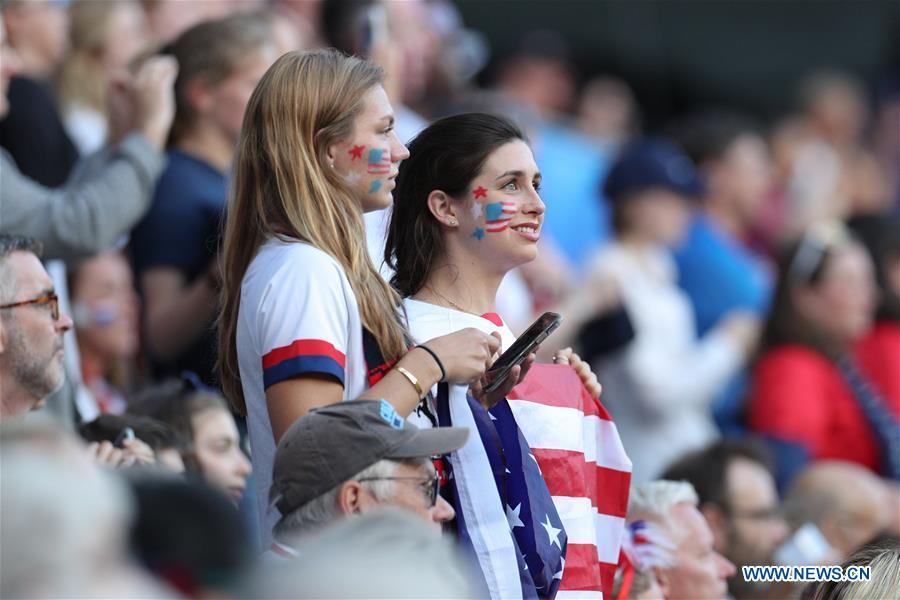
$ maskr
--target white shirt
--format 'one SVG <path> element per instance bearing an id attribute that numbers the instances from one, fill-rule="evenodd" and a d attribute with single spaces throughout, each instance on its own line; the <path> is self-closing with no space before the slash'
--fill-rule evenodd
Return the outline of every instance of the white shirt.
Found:
<path id="1" fill-rule="evenodd" d="M 367 387 L 367 372 L 363 349 L 361 320 L 355 295 L 341 266 L 328 254 L 306 243 L 271 239 L 263 244 L 248 268 L 241 285 L 241 296 L 236 337 L 240 373 L 246 406 L 263 548 L 270 545 L 272 528 L 280 516 L 276 508 L 268 509 L 268 500 L 276 445 L 268 413 L 265 392 L 269 386 L 305 373 L 326 374 L 344 386 L 343 399 L 356 399 Z"/>
<path id="2" fill-rule="evenodd" d="M 635 339 L 623 350 L 598 362 L 594 369 L 603 387 L 603 400 L 614 418 L 626 449 L 634 465 L 633 482 L 651 480 L 684 452 L 704 446 L 719 436 L 708 407 L 715 396 L 741 366 L 742 352 L 732 340 L 715 329 L 697 341 L 693 314 L 688 298 L 676 285 L 676 266 L 667 251 L 661 247 L 639 257 L 614 242 L 600 252 L 593 261 L 592 277 L 614 277 L 621 285 L 624 305 L 635 330 Z"/>

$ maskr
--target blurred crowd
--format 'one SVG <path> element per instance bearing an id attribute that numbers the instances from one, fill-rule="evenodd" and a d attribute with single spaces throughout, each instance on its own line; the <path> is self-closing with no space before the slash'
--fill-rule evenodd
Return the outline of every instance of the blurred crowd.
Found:
<path id="1" fill-rule="evenodd" d="M 525 130 L 541 175 L 545 209 L 538 258 L 508 273 L 499 290 L 496 309 L 517 335 L 547 309 L 564 315 L 552 347 L 570 346 L 591 366 L 634 469 L 622 553 L 614 587 L 615 598 L 811 598 L 898 597 L 900 587 L 900 80 L 885 77 L 875 92 L 849 73 L 821 69 L 798 81 L 795 111 L 770 121 L 729 106 L 698 107 L 652 132 L 643 128 L 640 101 L 622 78 L 579 75 L 564 36 L 547 31 L 526 35 L 511 55 L 491 58 L 488 39 L 466 26 L 451 0 L 115 0 L 2 0 L 0 100 L 0 540 L 0 597 L 481 597 L 469 559 L 434 531 L 454 518 L 429 457 L 457 450 L 466 439 L 386 426 L 383 402 L 347 402 L 309 414 L 285 432 L 274 458 L 273 498 L 257 499 L 246 420 L 232 410 L 216 375 L 223 214 L 245 109 L 257 84 L 277 58 L 288 52 L 328 47 L 368 58 L 384 68 L 398 136 L 404 144 L 435 119 L 469 110 L 504 115 Z M 740 566 L 872 564 L 872 581 L 819 584 L 747 582 Z M 383 275 L 390 208 L 365 214 L 368 252 Z M 270 548 L 255 506 L 269 500 L 281 513 Z"/>

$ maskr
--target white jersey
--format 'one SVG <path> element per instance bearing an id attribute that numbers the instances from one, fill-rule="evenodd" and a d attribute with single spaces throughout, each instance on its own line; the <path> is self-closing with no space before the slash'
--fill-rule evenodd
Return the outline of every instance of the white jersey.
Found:
<path id="1" fill-rule="evenodd" d="M 298 241 L 286 242 L 273 238 L 263 244 L 249 266 L 242 281 L 236 340 L 241 380 L 246 406 L 261 529 L 262 547 L 269 548 L 273 526 L 280 516 L 276 508 L 268 509 L 268 501 L 274 455 L 276 446 L 268 413 L 265 392 L 272 385 L 303 374 L 327 375 L 343 385 L 343 399 L 356 399 L 368 386 L 361 320 L 355 295 L 340 264 L 328 254 L 308 244 Z"/>

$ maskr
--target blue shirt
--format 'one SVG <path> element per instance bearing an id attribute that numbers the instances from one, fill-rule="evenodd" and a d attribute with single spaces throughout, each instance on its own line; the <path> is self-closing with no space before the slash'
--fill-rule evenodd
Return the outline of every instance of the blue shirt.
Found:
<path id="1" fill-rule="evenodd" d="M 159 267 L 174 268 L 183 273 L 189 283 L 199 276 L 204 276 L 219 247 L 221 221 L 227 198 L 227 180 L 225 174 L 198 158 L 174 149 L 167 152 L 168 164 L 157 183 L 150 210 L 132 233 L 130 245 L 135 272 L 138 282 L 146 270 Z M 158 375 L 178 375 L 184 370 L 195 372 L 206 384 L 212 384 L 215 358 L 215 334 L 212 321 L 209 327 L 184 354 L 171 361 L 154 364 Z"/>
<path id="2" fill-rule="evenodd" d="M 740 241 L 729 236 L 701 212 L 693 217 L 684 241 L 674 252 L 679 273 L 678 284 L 688 294 L 695 312 L 698 336 L 702 336 L 715 325 L 725 315 L 735 309 L 745 309 L 763 316 L 768 312 L 772 291 L 772 280 L 763 263 L 750 252 Z"/>
<path id="3" fill-rule="evenodd" d="M 737 239 L 731 237 L 702 213 L 698 212 L 693 217 L 684 241 L 673 253 L 679 270 L 678 284 L 689 296 L 695 315 L 698 336 L 703 336 L 718 323 L 720 319 L 735 309 L 749 310 L 764 318 L 769 308 L 773 291 L 772 278 L 761 260 L 757 258 Z M 713 402 L 712 411 L 716 422 L 725 435 L 743 434 L 745 428 L 742 422 L 743 407 L 748 390 L 748 378 L 746 369 L 736 375 Z"/>
<path id="4" fill-rule="evenodd" d="M 534 145 L 536 160 L 542 174 L 542 188 L 540 194 L 547 207 L 542 228 L 574 266 L 581 271 L 592 253 L 610 239 L 610 225 L 609 208 L 601 192 L 601 185 L 609 166 L 609 155 L 600 145 L 570 129 L 559 125 L 547 123 L 541 127 Z"/>
<path id="5" fill-rule="evenodd" d="M 176 268 L 184 273 L 189 281 L 206 270 L 217 249 L 221 219 L 227 199 L 227 181 L 225 175 L 200 159 L 177 150 L 170 150 L 167 154 L 168 164 L 157 183 L 150 210 L 132 233 L 131 245 L 136 274 L 139 278 L 146 270 L 156 267 Z"/>

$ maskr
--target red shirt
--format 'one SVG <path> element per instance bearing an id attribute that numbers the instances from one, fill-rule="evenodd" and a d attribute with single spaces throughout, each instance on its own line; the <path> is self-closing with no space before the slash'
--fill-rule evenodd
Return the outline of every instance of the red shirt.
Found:
<path id="1" fill-rule="evenodd" d="M 804 446 L 813 459 L 838 459 L 858 463 L 880 473 L 881 452 L 875 435 L 856 399 L 834 363 L 819 353 L 807 347 L 798 345 L 786 345 L 769 350 L 759 361 L 754 369 L 749 407 L 749 426 L 754 431 Z M 888 402 L 895 414 L 900 414 L 895 397 Z M 862 367 L 867 376 L 870 368 Z"/>
<path id="2" fill-rule="evenodd" d="M 857 345 L 856 353 L 860 368 L 873 387 L 888 404 L 889 411 L 900 418 L 900 322 L 882 321 L 877 323 L 870 333 Z"/>

